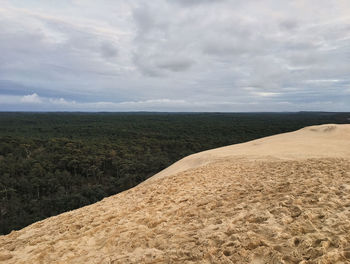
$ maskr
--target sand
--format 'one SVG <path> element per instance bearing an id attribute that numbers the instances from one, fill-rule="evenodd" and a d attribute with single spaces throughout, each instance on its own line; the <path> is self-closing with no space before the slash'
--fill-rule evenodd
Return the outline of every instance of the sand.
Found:
<path id="1" fill-rule="evenodd" d="M 256 263 L 350 263 L 350 125 L 323 125 L 240 144 L 199 153 L 186 158 L 134 188 L 91 205 L 44 220 L 0 238 L 0 263 Z"/>
<path id="2" fill-rule="evenodd" d="M 206 164 L 229 158 L 233 159 L 266 160 L 297 160 L 311 158 L 344 157 L 350 157 L 350 125 L 343 125 L 328 124 L 324 125 L 306 127 L 294 132 L 280 134 L 255 140 L 249 142 L 205 151 L 188 156 L 179 161 L 152 177 L 151 180 L 184 171 L 188 169 L 202 166 Z"/>

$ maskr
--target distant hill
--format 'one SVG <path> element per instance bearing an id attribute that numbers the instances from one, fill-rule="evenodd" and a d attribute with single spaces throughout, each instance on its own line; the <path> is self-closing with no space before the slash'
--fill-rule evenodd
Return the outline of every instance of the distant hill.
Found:
<path id="1" fill-rule="evenodd" d="M 188 156 L 136 187 L 105 199 L 100 202 L 41 221 L 5 236 L 0 236 L 0 263 L 257 263 L 348 263 L 350 259 L 350 125 L 330 125 L 310 126 L 297 131 L 264 138 L 246 143 L 215 149 Z"/>

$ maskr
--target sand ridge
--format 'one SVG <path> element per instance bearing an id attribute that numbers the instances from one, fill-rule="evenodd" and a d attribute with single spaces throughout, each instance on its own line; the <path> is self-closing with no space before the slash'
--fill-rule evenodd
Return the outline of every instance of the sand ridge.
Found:
<path id="1" fill-rule="evenodd" d="M 206 164 L 230 158 L 255 160 L 260 159 L 270 160 L 273 159 L 294 160 L 298 159 L 330 157 L 350 157 L 350 125 L 346 124 L 341 125 L 331 124 L 306 127 L 296 131 L 272 136 L 259 139 L 248 142 L 205 151 L 188 156 L 177 162 L 150 178 L 149 180 L 175 174 L 186 170 L 192 168 L 200 167 Z"/>
<path id="2" fill-rule="evenodd" d="M 19 231 L 15 231 L 6 236 L 0 236 L 0 263 L 256 263 L 350 263 L 350 157 L 346 149 L 350 140 L 350 126 L 327 125 L 307 128 L 292 133 L 282 134 L 288 144 L 297 146 L 302 140 L 314 143 L 322 137 L 321 145 L 313 145 L 316 150 L 310 150 L 310 155 L 306 157 L 304 152 L 297 156 L 297 152 L 284 154 L 288 159 L 277 156 L 279 149 L 274 150 L 277 157 L 247 158 L 232 155 L 224 155 L 217 160 L 163 177 L 156 177 L 146 183 L 97 203 L 41 221 Z M 261 145 L 282 142 L 283 140 L 270 137 L 258 141 Z M 254 143 L 250 142 L 247 148 L 254 148 Z M 317 153 L 320 149 L 329 151 L 325 153 Z M 312 157 L 313 151 L 318 155 Z M 282 152 L 289 152 L 285 148 Z"/>

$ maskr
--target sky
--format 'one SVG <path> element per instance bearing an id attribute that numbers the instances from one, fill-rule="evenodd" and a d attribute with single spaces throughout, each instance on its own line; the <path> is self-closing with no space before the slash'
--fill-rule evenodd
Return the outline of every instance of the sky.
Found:
<path id="1" fill-rule="evenodd" d="M 0 111 L 149 111 L 190 112 L 325 111 L 350 111 L 350 0 L 151 0 L 130 0 L 126 1 L 112 0 L 0 0 Z"/>

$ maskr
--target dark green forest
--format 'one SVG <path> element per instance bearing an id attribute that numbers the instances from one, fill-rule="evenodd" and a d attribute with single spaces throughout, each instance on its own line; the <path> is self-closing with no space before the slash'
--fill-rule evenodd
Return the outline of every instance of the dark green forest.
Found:
<path id="1" fill-rule="evenodd" d="M 328 123 L 350 123 L 350 113 L 344 113 L 245 113 L 130 113 L 4 113 L 0 114 L 0 234 L 6 234 L 14 230 L 19 229 L 39 220 L 98 201 L 105 197 L 121 192 L 134 186 L 183 157 L 196 152 L 227 145 L 243 142 L 270 135 L 296 130 L 305 126 Z"/>

